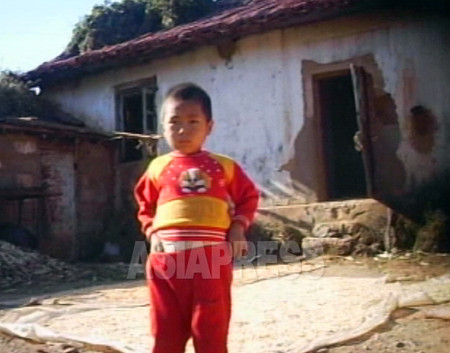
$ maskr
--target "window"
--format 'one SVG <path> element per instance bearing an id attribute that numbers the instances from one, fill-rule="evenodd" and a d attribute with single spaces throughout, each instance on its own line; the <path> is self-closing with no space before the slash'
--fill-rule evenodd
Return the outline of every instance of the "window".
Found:
<path id="1" fill-rule="evenodd" d="M 118 130 L 129 133 L 142 134 L 157 133 L 157 116 L 155 104 L 155 94 L 157 90 L 156 83 L 156 78 L 141 81 L 130 84 L 122 85 L 116 88 L 117 94 L 117 122 Z M 140 147 L 140 142 L 136 138 L 130 139 L 125 138 L 121 146 L 120 158 L 122 162 L 136 161 L 143 158 L 143 153 Z"/>

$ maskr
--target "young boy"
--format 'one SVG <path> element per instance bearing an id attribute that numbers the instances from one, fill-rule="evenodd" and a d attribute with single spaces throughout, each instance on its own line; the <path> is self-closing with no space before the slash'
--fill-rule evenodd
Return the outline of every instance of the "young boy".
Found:
<path id="1" fill-rule="evenodd" d="M 135 187 L 135 196 L 138 203 L 138 218 L 141 223 L 143 232 L 151 243 L 151 252 L 147 265 L 147 269 L 151 306 L 151 327 L 154 338 L 153 353 L 183 353 L 187 340 L 192 337 L 196 353 L 227 353 L 227 339 L 231 310 L 232 257 L 238 258 L 245 255 L 248 249 L 244 234 L 252 220 L 257 206 L 259 194 L 253 183 L 246 175 L 237 163 L 230 158 L 203 150 L 202 146 L 213 128 L 211 102 L 207 93 L 196 85 L 188 83 L 176 86 L 169 91 L 163 103 L 162 112 L 164 135 L 173 152 L 154 159 Z"/>

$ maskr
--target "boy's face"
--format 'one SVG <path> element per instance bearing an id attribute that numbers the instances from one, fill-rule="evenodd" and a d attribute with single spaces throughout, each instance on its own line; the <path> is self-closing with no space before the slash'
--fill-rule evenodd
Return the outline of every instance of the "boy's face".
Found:
<path id="1" fill-rule="evenodd" d="M 172 149 L 184 154 L 192 154 L 201 151 L 203 145 L 207 137 L 210 133 L 213 125 L 213 121 L 208 121 L 202 107 L 198 102 L 189 100 L 182 100 L 174 98 L 170 98 L 164 103 L 163 120 L 163 124 L 164 136 Z"/>

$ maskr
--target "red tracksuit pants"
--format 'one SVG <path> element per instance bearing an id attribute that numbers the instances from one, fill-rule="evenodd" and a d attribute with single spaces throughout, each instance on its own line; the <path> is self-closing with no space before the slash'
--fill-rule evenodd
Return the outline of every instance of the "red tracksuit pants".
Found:
<path id="1" fill-rule="evenodd" d="M 151 332 L 154 338 L 154 345 L 152 353 L 183 353 L 188 339 L 192 337 L 196 353 L 227 353 L 227 338 L 231 312 L 231 299 L 232 263 L 229 244 L 224 242 L 223 244 L 192 249 L 171 253 L 151 253 L 147 265 L 147 270 L 150 293 L 150 316 Z"/>

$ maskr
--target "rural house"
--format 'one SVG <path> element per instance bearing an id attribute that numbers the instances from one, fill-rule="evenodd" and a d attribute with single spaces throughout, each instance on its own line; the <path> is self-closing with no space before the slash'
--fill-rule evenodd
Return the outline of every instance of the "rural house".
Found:
<path id="1" fill-rule="evenodd" d="M 450 101 L 448 97 L 450 90 L 450 26 L 440 1 L 429 1 L 421 7 L 409 1 L 361 0 L 256 0 L 203 19 L 165 31 L 145 35 L 127 42 L 87 52 L 75 57 L 47 62 L 25 75 L 42 88 L 44 96 L 60 104 L 65 110 L 83 121 L 87 126 L 107 132 L 120 131 L 144 134 L 161 132 L 157 112 L 166 91 L 173 85 L 187 81 L 198 83 L 212 95 L 216 127 L 206 146 L 211 150 L 230 155 L 239 160 L 262 189 L 265 206 L 300 204 L 372 197 L 390 205 L 450 169 Z M 148 161 L 136 147 L 137 141 L 129 140 L 121 145 L 115 200 L 121 205 L 131 200 L 131 186 Z M 160 152 L 166 151 L 163 141 L 158 147 Z"/>
<path id="2" fill-rule="evenodd" d="M 86 127 L 78 121 L 61 116 L 50 120 L 36 117 L 8 118 L 0 118 L 0 232 L 2 239 L 11 241 L 16 244 L 38 249 L 46 254 L 67 259 L 76 259 L 90 257 L 95 251 L 100 252 L 105 241 L 102 237 L 105 223 L 113 213 L 114 173 L 113 165 L 116 150 L 109 136 Z"/>

